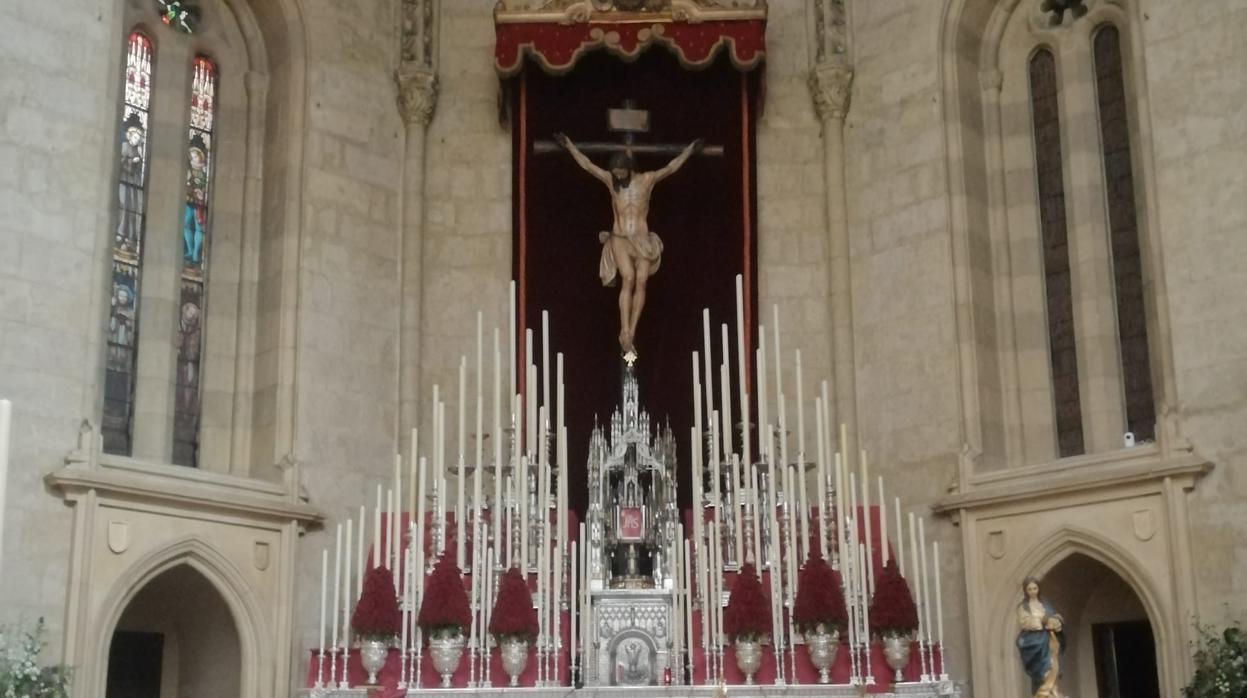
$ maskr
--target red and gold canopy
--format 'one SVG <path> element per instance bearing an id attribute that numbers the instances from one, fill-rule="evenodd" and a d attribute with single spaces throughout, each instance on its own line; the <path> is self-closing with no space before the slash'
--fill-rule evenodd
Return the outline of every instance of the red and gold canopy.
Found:
<path id="1" fill-rule="evenodd" d="M 695 69 L 710 65 L 722 51 L 726 51 L 734 65 L 742 71 L 751 70 L 762 63 L 765 53 L 766 3 L 761 0 L 561 0 L 503 0 L 495 10 L 496 43 L 495 64 L 500 75 L 511 76 L 520 71 L 525 57 L 531 58 L 548 73 L 561 74 L 573 69 L 580 57 L 593 50 L 605 50 L 631 61 L 653 45 L 662 45 L 673 52 L 684 66 Z M 641 6 L 639 10 L 626 9 L 632 6 Z"/>

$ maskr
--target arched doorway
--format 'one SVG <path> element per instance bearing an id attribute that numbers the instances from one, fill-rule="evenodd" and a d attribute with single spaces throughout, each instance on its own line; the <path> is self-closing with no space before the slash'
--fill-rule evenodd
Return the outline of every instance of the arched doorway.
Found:
<path id="1" fill-rule="evenodd" d="M 233 615 L 225 599 L 209 580 L 190 565 L 181 564 L 159 574 L 133 596 L 122 612 L 109 643 L 106 698 L 164 698 L 183 695 L 228 697 L 241 695 L 242 652 L 239 634 Z"/>
<path id="2" fill-rule="evenodd" d="M 1073 553 L 1059 562 L 1044 575 L 1042 581 L 1043 593 L 1065 620 L 1067 646 L 1062 667 L 1061 687 L 1071 695 L 1104 698 L 1160 698 L 1156 643 L 1151 621 L 1141 598 L 1125 579 L 1101 562 L 1081 553 Z"/>

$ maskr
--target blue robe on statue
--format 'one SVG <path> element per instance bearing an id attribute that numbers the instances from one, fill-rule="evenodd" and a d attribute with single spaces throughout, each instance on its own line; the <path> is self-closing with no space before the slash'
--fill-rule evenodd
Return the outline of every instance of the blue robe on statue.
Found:
<path id="1" fill-rule="evenodd" d="M 1018 633 L 1017 644 L 1024 669 L 1031 681 L 1032 694 L 1037 693 L 1051 672 L 1053 660 L 1048 630 L 1023 630 Z M 1065 636 L 1063 630 L 1055 633 L 1058 641 L 1059 651 L 1062 655 L 1065 648 Z M 1058 615 L 1048 601 L 1043 601 L 1045 616 L 1050 617 Z M 1030 615 L 1030 610 L 1024 602 L 1019 609 L 1019 615 Z"/>

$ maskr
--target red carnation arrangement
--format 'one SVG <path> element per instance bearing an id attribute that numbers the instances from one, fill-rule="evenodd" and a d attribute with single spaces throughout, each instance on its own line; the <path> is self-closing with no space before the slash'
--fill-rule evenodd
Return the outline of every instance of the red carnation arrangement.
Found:
<path id="1" fill-rule="evenodd" d="M 505 638 L 515 638 L 530 642 L 538 635 L 538 628 L 536 611 L 528 585 L 518 568 L 512 567 L 500 578 L 498 594 L 492 613 L 488 631 L 500 641 Z"/>
<path id="2" fill-rule="evenodd" d="M 842 593 L 842 581 L 840 575 L 832 569 L 816 548 L 812 547 L 806 562 L 799 573 L 798 588 L 793 611 L 793 621 L 799 632 L 817 632 L 821 625 L 824 632 L 844 632 L 847 626 L 848 616 Z"/>
<path id="3" fill-rule="evenodd" d="M 375 567 L 368 570 L 364 580 L 362 595 L 351 618 L 351 626 L 356 635 L 367 640 L 389 641 L 399 634 L 401 627 L 401 617 L 391 571 L 384 567 Z"/>
<path id="4" fill-rule="evenodd" d="M 771 613 L 770 604 L 753 565 L 747 562 L 742 568 L 731 592 L 728 604 L 724 612 L 724 629 L 731 640 L 757 640 L 763 636 L 769 636 L 771 631 Z"/>
<path id="5" fill-rule="evenodd" d="M 436 564 L 432 573 L 426 584 L 417 622 L 427 635 L 436 634 L 459 634 L 470 625 L 471 613 L 461 574 L 450 554 L 443 554 Z"/>
<path id="6" fill-rule="evenodd" d="M 908 636 L 918 628 L 918 613 L 906 580 L 901 576 L 895 560 L 891 558 L 876 581 L 875 593 L 869 608 L 871 630 L 878 636 Z"/>

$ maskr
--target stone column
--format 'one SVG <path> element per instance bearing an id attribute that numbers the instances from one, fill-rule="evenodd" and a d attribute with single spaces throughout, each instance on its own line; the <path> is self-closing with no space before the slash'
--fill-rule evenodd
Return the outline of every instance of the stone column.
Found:
<path id="1" fill-rule="evenodd" d="M 397 76 L 399 89 L 398 106 L 405 125 L 405 150 L 403 168 L 403 194 L 401 214 L 401 294 L 399 372 L 399 425 L 398 441 L 402 450 L 406 451 L 406 441 L 419 419 L 421 360 L 421 329 L 423 297 L 424 191 L 425 147 L 427 129 L 435 109 L 438 91 L 437 77 L 432 69 L 422 66 L 401 68 Z"/>
<path id="2" fill-rule="evenodd" d="M 834 393 L 833 430 L 839 422 L 846 424 L 851 442 L 856 440 L 855 356 L 854 349 L 849 245 L 844 170 L 843 128 L 850 98 L 850 88 L 853 74 L 850 66 L 838 57 L 818 63 L 811 71 L 809 81 L 815 108 L 822 125 L 824 151 L 823 160 L 826 195 L 826 225 L 828 245 L 829 303 L 831 335 L 829 365 L 833 367 Z"/>
<path id="3" fill-rule="evenodd" d="M 247 99 L 246 171 L 244 183 L 242 215 L 241 269 L 239 275 L 239 293 L 236 317 L 237 329 L 233 389 L 233 406 L 229 463 L 231 475 L 250 476 L 252 441 L 252 410 L 255 381 L 257 295 L 261 251 L 264 143 L 265 139 L 265 121 L 269 82 L 267 74 L 250 70 L 245 76 Z"/>

